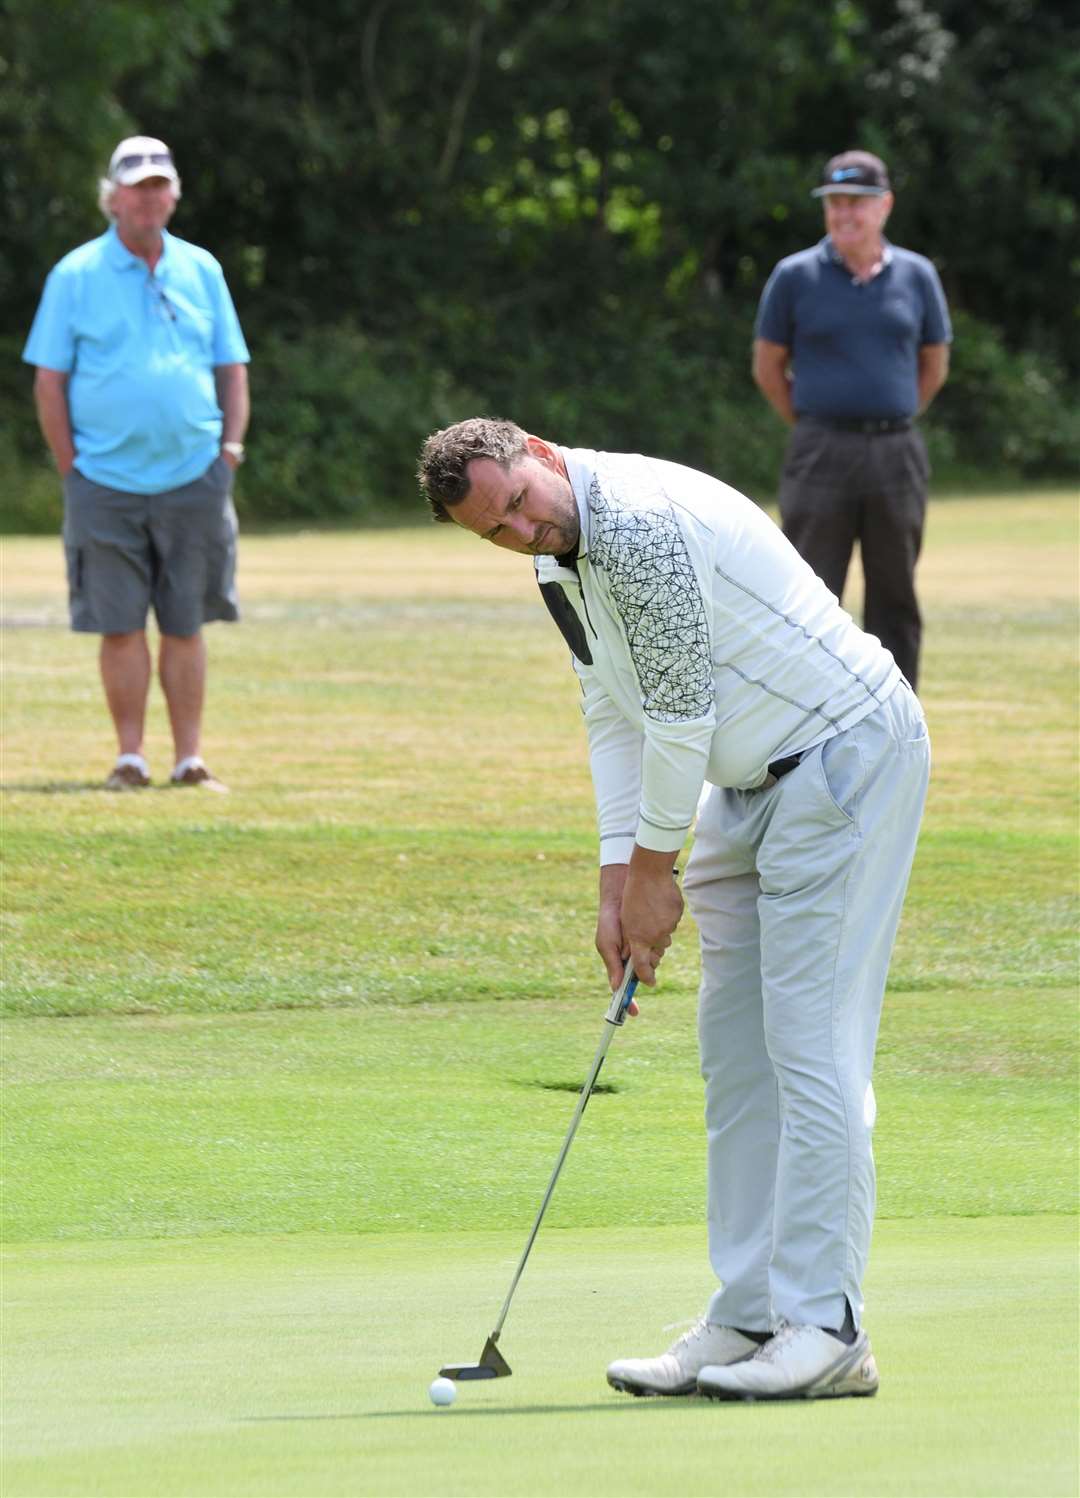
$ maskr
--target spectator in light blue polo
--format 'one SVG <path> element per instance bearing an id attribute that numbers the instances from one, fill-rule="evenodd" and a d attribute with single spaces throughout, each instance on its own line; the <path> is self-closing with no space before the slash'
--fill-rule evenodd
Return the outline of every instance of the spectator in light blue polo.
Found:
<path id="1" fill-rule="evenodd" d="M 135 790 L 151 784 L 143 736 L 153 666 L 145 628 L 152 607 L 160 634 L 158 667 L 175 749 L 172 785 L 225 791 L 202 759 L 200 737 L 207 669 L 203 623 L 239 618 L 235 588 L 236 522 L 231 489 L 248 422 L 247 348 L 220 265 L 208 252 L 166 231 L 182 190 L 171 152 L 161 140 L 140 136 L 121 141 L 100 184 L 99 205 L 111 224 L 104 234 L 66 255 L 50 272 L 22 358 L 36 367 L 34 394 L 40 425 L 62 478 L 71 626 L 75 631 L 100 634 L 100 672 L 118 743 L 118 758 L 105 783 L 109 790 Z"/>
<path id="2" fill-rule="evenodd" d="M 823 201 L 826 236 L 817 245 L 785 258 L 775 267 L 762 294 L 755 331 L 753 375 L 763 395 L 792 430 L 787 447 L 778 498 L 784 533 L 837 597 L 841 598 L 855 541 L 859 542 L 865 584 L 864 629 L 882 641 L 913 688 L 917 685 L 922 626 L 913 577 L 922 542 L 929 486 L 929 465 L 924 441 L 915 423 L 947 379 L 951 333 L 944 292 L 933 264 L 925 257 L 890 243 L 883 234 L 894 200 L 885 163 L 873 154 L 855 149 L 831 158 L 813 195 Z"/>

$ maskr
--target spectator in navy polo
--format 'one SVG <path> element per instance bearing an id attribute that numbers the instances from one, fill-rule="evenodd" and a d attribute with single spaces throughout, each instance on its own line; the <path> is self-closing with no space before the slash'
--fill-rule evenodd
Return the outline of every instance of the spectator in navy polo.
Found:
<path id="1" fill-rule="evenodd" d="M 850 150 L 830 160 L 814 196 L 823 199 L 826 236 L 815 246 L 783 259 L 774 269 L 761 296 L 755 331 L 752 375 L 767 400 L 791 428 L 778 493 L 783 531 L 837 597 L 842 598 L 855 541 L 859 542 L 865 583 L 864 628 L 888 647 L 911 686 L 917 686 L 922 623 L 913 579 L 923 537 L 929 478 L 927 448 L 914 423 L 946 381 L 952 332 L 945 297 L 935 268 L 927 258 L 889 243 L 883 232 L 894 201 L 885 164 L 871 153 Z"/>
<path id="2" fill-rule="evenodd" d="M 221 268 L 212 254 L 166 231 L 180 195 L 180 180 L 169 148 L 158 139 L 133 136 L 118 145 L 99 191 L 99 205 L 111 224 L 106 233 L 65 255 L 50 274 L 22 358 L 36 367 L 34 392 L 39 421 L 64 483 L 64 534 L 72 629 L 100 635 L 100 673 L 117 740 L 118 758 L 104 785 L 111 790 L 137 790 L 151 784 L 143 737 L 153 667 L 145 627 L 152 607 L 160 630 L 158 673 L 168 709 L 174 752 L 171 785 L 225 791 L 201 757 L 200 740 L 207 667 L 202 625 L 239 617 L 235 589 L 236 521 L 231 489 L 248 421 L 247 349 Z"/>

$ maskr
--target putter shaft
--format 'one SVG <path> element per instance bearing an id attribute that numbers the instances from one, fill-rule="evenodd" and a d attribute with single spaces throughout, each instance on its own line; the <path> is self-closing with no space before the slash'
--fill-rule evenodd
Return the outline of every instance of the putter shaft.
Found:
<path id="1" fill-rule="evenodd" d="M 602 1066 L 615 1029 L 624 1022 L 626 1010 L 632 999 L 637 983 L 632 964 L 627 962 L 622 982 L 614 994 L 604 1021 L 604 1029 L 587 1079 L 584 1084 L 568 1130 L 523 1253 L 519 1262 L 489 1341 L 493 1345 L 498 1339 L 515 1292 L 579 1124 Z"/>
<path id="2" fill-rule="evenodd" d="M 615 1029 L 624 1023 L 626 1013 L 637 985 L 632 963 L 628 962 L 620 985 L 613 995 L 604 1022 L 604 1030 L 542 1202 L 493 1331 L 487 1340 L 479 1361 L 473 1364 L 447 1365 L 440 1369 L 440 1376 L 461 1381 L 474 1381 L 510 1376 L 512 1371 L 498 1350 L 497 1343 L 512 1300 L 578 1126 L 598 1076 Z"/>

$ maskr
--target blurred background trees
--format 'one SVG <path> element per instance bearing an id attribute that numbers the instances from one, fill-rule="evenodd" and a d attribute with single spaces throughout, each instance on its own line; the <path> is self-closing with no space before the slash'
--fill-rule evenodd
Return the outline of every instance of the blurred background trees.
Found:
<path id="1" fill-rule="evenodd" d="M 418 511 L 411 474 L 417 446 L 431 428 L 476 412 L 503 414 L 565 443 L 641 450 L 703 466 L 765 500 L 774 490 L 784 432 L 749 382 L 749 348 L 757 297 L 774 262 L 821 237 L 820 206 L 808 196 L 828 155 L 857 143 L 888 160 L 897 196 L 890 237 L 935 259 L 957 322 L 952 376 L 927 425 L 940 476 L 955 479 L 1062 476 L 1080 471 L 1080 15 L 1075 0 L 724 0 L 189 0 L 165 7 L 154 0 L 0 0 L 0 168 L 6 215 L 0 231 L 0 475 L 9 525 L 55 524 L 57 498 L 29 407 L 30 374 L 18 358 L 47 269 L 66 251 L 102 230 L 95 185 L 118 138 L 138 129 L 172 145 L 185 187 L 173 228 L 222 259 L 252 348 L 255 413 L 241 501 L 258 518 L 371 520 Z"/>

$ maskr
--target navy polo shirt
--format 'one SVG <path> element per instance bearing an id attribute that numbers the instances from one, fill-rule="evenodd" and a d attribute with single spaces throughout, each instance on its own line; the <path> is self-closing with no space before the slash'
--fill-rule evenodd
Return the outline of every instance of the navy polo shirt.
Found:
<path id="1" fill-rule="evenodd" d="M 818 245 L 781 260 L 768 280 L 759 305 L 754 336 L 790 349 L 793 406 L 798 415 L 838 419 L 912 418 L 918 410 L 918 351 L 924 345 L 951 342 L 952 334 L 945 296 L 935 268 L 926 257 L 886 243 L 884 268 L 868 282 L 856 282 L 827 235 Z"/>

